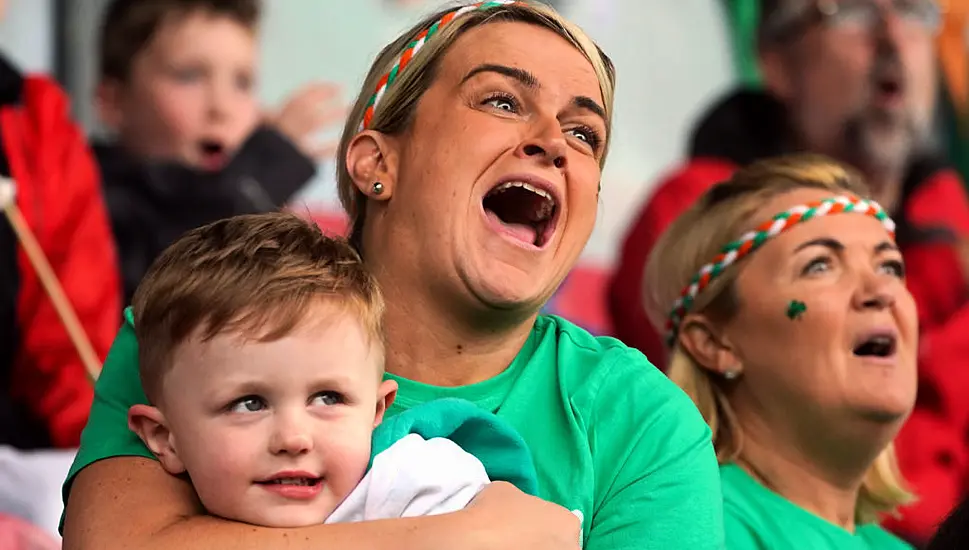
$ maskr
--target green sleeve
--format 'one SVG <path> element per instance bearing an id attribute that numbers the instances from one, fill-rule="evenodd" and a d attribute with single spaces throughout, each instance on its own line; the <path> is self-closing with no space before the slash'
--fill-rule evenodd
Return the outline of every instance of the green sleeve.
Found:
<path id="1" fill-rule="evenodd" d="M 128 409 L 135 404 L 148 404 L 139 379 L 138 350 L 130 308 L 125 313 L 125 320 L 110 350 L 95 388 L 95 397 L 87 424 L 82 433 L 80 447 L 63 486 L 63 499 L 66 507 L 72 482 L 77 473 L 88 465 L 106 458 L 124 456 L 154 457 L 138 436 L 129 430 L 127 422 Z"/>
<path id="2" fill-rule="evenodd" d="M 407 435 L 416 433 L 425 439 L 440 438 L 450 439 L 466 452 L 476 457 L 483 465 L 490 480 L 510 482 L 527 494 L 538 495 L 537 475 L 531 454 L 527 445 L 514 428 L 496 416 L 465 400 L 452 398 L 443 398 L 430 401 L 412 408 L 382 422 L 374 431 L 373 438 L 371 464 L 374 457 Z"/>
<path id="3" fill-rule="evenodd" d="M 683 547 L 693 550 L 722 549 L 724 544 L 721 484 L 709 429 L 690 399 L 639 352 L 627 349 L 617 356 L 595 395 L 588 426 L 596 476 L 596 506 L 585 550 L 664 550 Z"/>

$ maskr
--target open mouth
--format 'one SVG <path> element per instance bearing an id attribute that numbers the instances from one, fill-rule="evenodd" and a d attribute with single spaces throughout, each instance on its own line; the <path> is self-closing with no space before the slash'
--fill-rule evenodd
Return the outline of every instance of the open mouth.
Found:
<path id="1" fill-rule="evenodd" d="M 483 206 L 486 214 L 502 226 L 506 233 L 520 241 L 541 248 L 551 240 L 558 211 L 556 200 L 551 193 L 534 185 L 520 181 L 510 181 L 498 185 L 483 198 Z"/>
<path id="2" fill-rule="evenodd" d="M 897 338 L 891 334 L 878 334 L 868 336 L 857 343 L 853 349 L 853 354 L 858 357 L 881 358 L 887 358 L 895 355 Z"/>
<path id="3" fill-rule="evenodd" d="M 895 105 L 902 101 L 905 90 L 904 81 L 900 76 L 892 74 L 885 74 L 876 79 L 874 87 L 877 101 L 882 104 Z"/>
<path id="4" fill-rule="evenodd" d="M 202 166 L 207 169 L 212 170 L 218 170 L 224 167 L 227 161 L 227 155 L 225 146 L 220 142 L 213 140 L 202 140 L 199 145 Z"/>

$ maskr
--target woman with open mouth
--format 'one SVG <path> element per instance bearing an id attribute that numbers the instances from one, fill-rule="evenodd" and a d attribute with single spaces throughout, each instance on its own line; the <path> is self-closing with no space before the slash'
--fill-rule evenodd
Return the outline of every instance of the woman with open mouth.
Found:
<path id="1" fill-rule="evenodd" d="M 284 530 L 241 525 L 205 516 L 188 482 L 167 475 L 125 425 L 127 407 L 145 400 L 138 385 L 137 351 L 132 325 L 123 326 L 97 387 L 98 397 L 76 462 L 66 485 L 65 542 L 72 548 L 440 548 L 579 548 L 580 534 L 590 550 L 722 548 L 723 538 L 719 477 L 708 427 L 688 398 L 641 354 L 610 338 L 596 338 L 567 321 L 538 313 L 574 265 L 590 236 L 596 218 L 599 187 L 610 136 L 615 77 L 612 63 L 582 31 L 546 6 L 529 1 L 498 0 L 438 11 L 381 51 L 349 117 L 338 155 L 339 192 L 352 221 L 351 239 L 380 284 L 386 298 L 386 370 L 401 388 L 391 414 L 441 397 L 462 398 L 498 415 L 517 429 L 532 450 L 543 500 L 528 497 L 500 483 L 491 484 L 467 510 L 442 516 Z"/>
<path id="2" fill-rule="evenodd" d="M 847 549 L 903 549 L 911 547 L 878 526 L 879 517 L 912 500 L 897 468 L 892 441 L 914 405 L 916 394 L 917 317 L 914 300 L 904 284 L 904 264 L 894 240 L 894 224 L 877 204 L 869 200 L 859 177 L 832 161 L 811 156 L 772 159 L 739 171 L 730 181 L 715 186 L 667 230 L 649 260 L 645 287 L 651 290 L 646 307 L 654 324 L 666 332 L 671 350 L 670 377 L 692 397 L 712 429 L 723 485 L 726 540 L 730 550 L 773 548 Z"/>

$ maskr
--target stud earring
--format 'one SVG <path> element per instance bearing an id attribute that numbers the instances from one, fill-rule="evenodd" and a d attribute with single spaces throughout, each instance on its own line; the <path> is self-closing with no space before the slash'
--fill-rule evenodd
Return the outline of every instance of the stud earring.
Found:
<path id="1" fill-rule="evenodd" d="M 735 370 L 726 370 L 723 374 L 724 378 L 728 380 L 732 380 L 736 379 L 739 375 L 739 371 Z"/>
<path id="2" fill-rule="evenodd" d="M 384 190 L 384 187 L 382 183 L 378 181 L 378 182 L 373 183 L 372 187 L 372 191 L 374 195 L 378 195 L 378 196 L 382 194 Z"/>

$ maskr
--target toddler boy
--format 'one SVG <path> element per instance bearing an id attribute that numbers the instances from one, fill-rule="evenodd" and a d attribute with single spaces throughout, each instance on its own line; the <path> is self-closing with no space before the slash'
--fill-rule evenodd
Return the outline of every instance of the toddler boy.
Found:
<path id="1" fill-rule="evenodd" d="M 344 241 L 325 237 L 317 227 L 287 213 L 237 216 L 191 231 L 161 254 L 134 295 L 133 310 L 143 388 L 151 404 L 134 405 L 129 412 L 129 424 L 171 474 L 187 473 L 207 511 L 226 518 L 270 527 L 299 527 L 330 521 L 348 521 L 445 513 L 463 508 L 491 478 L 511 481 L 530 494 L 536 493 L 534 468 L 523 440 L 495 417 L 466 402 L 453 400 L 431 402 L 402 413 L 377 429 L 396 394 L 396 381 L 383 380 L 384 360 L 381 323 L 383 304 L 379 290 L 355 252 Z M 470 454 L 483 445 L 498 459 L 492 468 Z"/>

